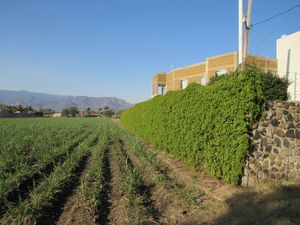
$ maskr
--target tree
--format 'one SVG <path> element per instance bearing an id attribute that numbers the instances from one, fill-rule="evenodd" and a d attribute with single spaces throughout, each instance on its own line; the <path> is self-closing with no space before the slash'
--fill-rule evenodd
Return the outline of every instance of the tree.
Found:
<path id="1" fill-rule="evenodd" d="M 70 112 L 69 108 L 64 108 L 62 111 L 62 116 L 69 117 L 70 116 Z"/>
<path id="2" fill-rule="evenodd" d="M 112 110 L 108 108 L 107 110 L 103 111 L 103 115 L 106 117 L 112 117 L 114 114 L 113 110 Z"/>
<path id="3" fill-rule="evenodd" d="M 86 116 L 89 117 L 92 111 L 90 107 L 89 106 L 86 110 Z"/>
<path id="4" fill-rule="evenodd" d="M 7 106 L 3 104 L 0 104 L 0 109 L 7 109 Z"/>
<path id="5" fill-rule="evenodd" d="M 79 111 L 77 107 L 70 107 L 69 110 L 69 115 L 72 117 L 76 117 L 77 114 L 79 114 Z"/>
<path id="6" fill-rule="evenodd" d="M 55 113 L 55 111 L 51 109 L 47 108 L 43 109 L 42 107 L 40 110 L 39 108 L 39 112 L 41 112 L 45 115 L 49 116 Z"/>
<path id="7" fill-rule="evenodd" d="M 18 105 L 14 108 L 16 108 L 16 111 L 23 112 L 24 112 L 24 107 L 23 109 L 22 105 L 18 104 L 20 105 Z"/>
<path id="8" fill-rule="evenodd" d="M 25 112 L 33 112 L 34 111 L 32 107 L 30 106 L 26 106 L 28 107 L 24 107 L 23 110 Z"/>

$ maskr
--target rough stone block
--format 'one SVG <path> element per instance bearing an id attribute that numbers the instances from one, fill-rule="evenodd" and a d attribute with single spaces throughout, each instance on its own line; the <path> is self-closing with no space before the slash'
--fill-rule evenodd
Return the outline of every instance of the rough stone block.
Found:
<path id="1" fill-rule="evenodd" d="M 283 108 L 284 106 L 282 102 L 274 102 L 274 106 L 277 108 Z"/>
<path id="2" fill-rule="evenodd" d="M 250 156 L 248 160 L 248 163 L 251 164 L 255 162 L 255 159 L 254 158 Z"/>
<path id="3" fill-rule="evenodd" d="M 267 153 L 271 153 L 272 151 L 272 145 L 267 145 L 265 149 L 265 150 Z"/>
<path id="4" fill-rule="evenodd" d="M 273 144 L 273 138 L 269 138 L 268 136 L 267 141 L 268 144 Z"/>
<path id="5" fill-rule="evenodd" d="M 289 111 L 284 109 L 283 112 L 284 115 L 288 115 L 289 113 Z"/>
<path id="6" fill-rule="evenodd" d="M 294 124 L 289 122 L 287 125 L 287 129 L 295 129 L 295 125 Z"/>
<path id="7" fill-rule="evenodd" d="M 281 120 L 283 117 L 283 113 L 279 111 L 276 112 L 276 117 L 275 117 L 277 120 Z"/>
<path id="8" fill-rule="evenodd" d="M 271 151 L 275 154 L 278 154 L 279 152 L 280 151 L 276 148 L 273 148 L 273 151 Z"/>
<path id="9" fill-rule="evenodd" d="M 290 156 L 289 159 L 289 163 L 295 163 L 297 161 L 297 157 Z"/>
<path id="10" fill-rule="evenodd" d="M 263 147 L 267 146 L 267 138 L 262 138 L 261 141 L 261 146 Z"/>
<path id="11" fill-rule="evenodd" d="M 300 148 L 296 148 L 295 150 L 294 148 L 294 156 L 300 156 Z"/>
<path id="12" fill-rule="evenodd" d="M 259 159 L 262 155 L 262 153 L 257 151 L 256 150 L 253 154 L 253 155 L 255 159 Z"/>
<path id="13" fill-rule="evenodd" d="M 290 178 L 288 179 L 294 179 L 298 176 L 297 175 L 296 171 L 291 171 L 291 172 L 288 177 Z"/>
<path id="14" fill-rule="evenodd" d="M 287 121 L 292 122 L 294 121 L 294 118 L 292 114 L 288 114 L 286 117 Z"/>
<path id="15" fill-rule="evenodd" d="M 297 146 L 296 145 L 295 139 L 293 139 L 289 138 L 290 148 L 293 149 Z"/>
<path id="16" fill-rule="evenodd" d="M 271 125 L 275 127 L 276 127 L 281 123 L 276 119 L 272 119 L 271 121 Z"/>
<path id="17" fill-rule="evenodd" d="M 277 127 L 284 129 L 282 130 L 286 130 L 287 126 L 285 122 L 283 120 L 279 123 L 281 124 Z"/>
<path id="18" fill-rule="evenodd" d="M 278 128 L 275 129 L 275 134 L 280 137 L 284 137 L 285 135 L 284 131 L 282 130 L 284 129 Z"/>
<path id="19" fill-rule="evenodd" d="M 281 150 L 281 154 L 285 156 L 292 156 L 293 154 L 293 153 L 292 149 L 289 149 L 285 148 Z"/>
<path id="20" fill-rule="evenodd" d="M 286 137 L 295 138 L 296 137 L 295 134 L 295 129 L 289 129 L 286 133 L 285 135 Z"/>
<path id="21" fill-rule="evenodd" d="M 274 129 L 271 127 L 267 127 L 266 130 L 266 136 L 272 138 L 274 133 Z"/>
<path id="22" fill-rule="evenodd" d="M 274 105 L 273 101 L 267 101 L 267 106 L 268 108 L 272 108 Z"/>
<path id="23" fill-rule="evenodd" d="M 275 161 L 275 166 L 279 168 L 280 167 L 282 166 L 282 161 Z"/>
<path id="24" fill-rule="evenodd" d="M 290 148 L 291 145 L 288 139 L 286 138 L 284 138 L 283 141 L 283 146 L 286 148 Z"/>
<path id="25" fill-rule="evenodd" d="M 257 160 L 254 164 L 250 164 L 249 167 L 250 167 L 252 171 L 256 173 L 262 169 L 262 166 L 260 162 L 258 161 Z"/>
<path id="26" fill-rule="evenodd" d="M 262 158 L 266 159 L 269 158 L 269 154 L 263 154 Z"/>
<path id="27" fill-rule="evenodd" d="M 256 131 L 253 138 L 255 140 L 260 140 L 262 137 L 259 131 Z"/>
<path id="28" fill-rule="evenodd" d="M 271 155 L 270 153 L 269 158 L 272 163 L 276 158 L 276 155 L 272 154 Z"/>
<path id="29" fill-rule="evenodd" d="M 260 146 L 256 143 L 251 145 L 251 150 L 254 152 L 258 151 L 259 147 Z"/>
<path id="30" fill-rule="evenodd" d="M 265 159 L 267 160 L 264 160 L 262 167 L 264 169 L 269 168 L 269 160 Z"/>
<path id="31" fill-rule="evenodd" d="M 276 161 L 283 161 L 284 159 L 284 157 L 278 154 L 276 156 Z"/>
<path id="32" fill-rule="evenodd" d="M 288 170 L 293 170 L 294 168 L 294 163 L 289 163 L 288 166 Z"/>
<path id="33" fill-rule="evenodd" d="M 286 171 L 284 164 L 279 168 L 279 172 L 282 172 Z"/>
<path id="34" fill-rule="evenodd" d="M 277 147 L 281 147 L 281 142 L 280 138 L 276 137 L 274 139 L 274 143 Z"/>
<path id="35" fill-rule="evenodd" d="M 268 180 L 269 173 L 268 170 L 261 170 L 263 171 L 259 171 L 258 174 L 258 178 L 260 181 L 264 181 Z"/>
<path id="36" fill-rule="evenodd" d="M 295 132 L 295 137 L 298 139 L 300 139 L 300 129 L 296 129 Z"/>

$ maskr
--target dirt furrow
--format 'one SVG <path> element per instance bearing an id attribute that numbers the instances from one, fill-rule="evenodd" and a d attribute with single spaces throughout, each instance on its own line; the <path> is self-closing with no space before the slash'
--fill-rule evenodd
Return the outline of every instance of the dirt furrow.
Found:
<path id="1" fill-rule="evenodd" d="M 202 208 L 189 205 L 182 195 L 179 189 L 177 190 L 172 187 L 168 188 L 167 185 L 158 185 L 156 176 L 150 168 L 140 159 L 130 152 L 130 148 L 127 142 L 124 143 L 125 150 L 132 162 L 135 167 L 140 171 L 144 178 L 145 185 L 151 187 L 151 192 L 150 197 L 155 207 L 158 211 L 159 216 L 157 220 L 159 224 L 179 224 L 188 223 L 188 221 L 193 221 L 197 218 L 203 222 L 205 221 L 205 213 Z"/>
<path id="2" fill-rule="evenodd" d="M 87 164 L 80 177 L 80 184 L 75 190 L 73 195 L 69 197 L 63 208 L 63 210 L 58 219 L 57 225 L 96 225 L 95 213 L 91 207 L 87 204 L 85 204 L 84 198 L 83 198 L 81 190 L 85 177 L 86 174 L 89 168 L 90 160 Z"/>
<path id="3" fill-rule="evenodd" d="M 63 213 L 64 211 L 64 207 L 69 200 L 74 195 L 77 188 L 80 184 L 80 181 L 83 173 L 87 166 L 88 158 L 87 156 L 84 156 L 80 161 L 74 171 L 74 175 L 71 181 L 67 183 L 65 187 L 59 192 L 54 196 L 53 200 L 48 207 L 44 208 L 42 213 L 41 214 L 36 220 L 37 220 L 37 224 L 50 225 L 56 224 Z"/>
<path id="4" fill-rule="evenodd" d="M 122 174 L 118 165 L 119 161 L 118 163 L 112 156 L 112 152 L 110 152 L 114 150 L 111 145 L 109 150 L 104 153 L 103 168 L 103 172 L 105 183 L 105 187 L 101 197 L 102 198 L 102 202 L 101 206 L 99 210 L 99 218 L 98 223 L 101 225 L 105 225 L 109 224 L 114 225 L 123 225 L 129 224 L 129 220 L 124 206 L 126 202 L 126 198 L 125 194 L 122 189 Z"/>

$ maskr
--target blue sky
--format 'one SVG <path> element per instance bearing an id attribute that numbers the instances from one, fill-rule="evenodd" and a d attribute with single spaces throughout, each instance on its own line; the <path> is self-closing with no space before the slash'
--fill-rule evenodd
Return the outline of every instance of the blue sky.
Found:
<path id="1" fill-rule="evenodd" d="M 151 76 L 155 73 L 200 62 L 207 57 L 225 53 L 237 50 L 237 31 L 238 0 L 60 0 L 0 0 L 0 89 L 11 90 L 25 90 L 55 94 L 95 96 L 114 96 L 122 98 L 132 103 L 143 101 L 149 98 L 151 94 Z M 300 7 L 288 14 L 261 25 L 253 28 L 250 35 L 250 53 L 271 57 L 275 57 L 276 51 L 276 40 L 283 34 L 289 34 L 300 30 Z M 286 9 L 300 2 L 299 0 L 253 0 L 253 13 L 251 18 L 253 23 L 260 21 Z"/>

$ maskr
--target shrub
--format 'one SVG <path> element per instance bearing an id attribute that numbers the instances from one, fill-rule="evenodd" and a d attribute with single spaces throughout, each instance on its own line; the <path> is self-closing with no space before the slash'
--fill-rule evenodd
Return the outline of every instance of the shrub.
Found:
<path id="1" fill-rule="evenodd" d="M 264 94 L 266 98 L 266 100 L 271 100 L 269 101 L 276 100 L 280 100 L 284 101 L 288 99 L 287 89 L 288 89 L 289 84 L 288 79 L 284 78 L 280 78 L 278 75 L 271 72 L 267 72 L 262 78 Z"/>
<path id="2" fill-rule="evenodd" d="M 146 102 L 140 103 L 129 109 L 122 112 L 121 117 L 121 121 L 126 128 L 136 133 L 147 141 L 152 143 L 159 149 L 163 149 L 178 157 L 191 167 L 209 170 L 213 176 L 220 178 L 229 183 L 237 184 L 240 180 L 245 162 L 245 157 L 249 148 L 249 141 L 248 132 L 250 123 L 258 118 L 264 108 L 265 97 L 264 96 L 262 72 L 252 66 L 241 72 L 237 72 L 229 76 L 225 76 L 221 79 L 207 86 L 203 86 L 196 84 L 189 85 L 185 90 L 172 92 L 167 93 L 165 96 L 158 96 Z"/>

